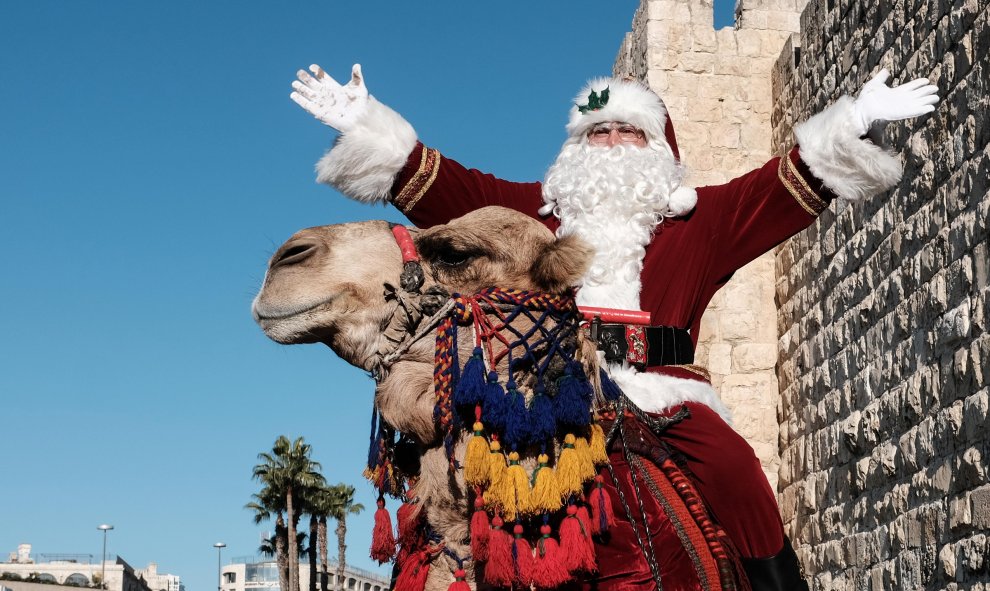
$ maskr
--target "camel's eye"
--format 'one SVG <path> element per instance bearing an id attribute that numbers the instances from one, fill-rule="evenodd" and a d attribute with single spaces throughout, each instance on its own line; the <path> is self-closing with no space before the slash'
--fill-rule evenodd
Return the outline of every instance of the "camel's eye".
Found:
<path id="1" fill-rule="evenodd" d="M 441 266 L 448 267 L 460 267 L 465 265 L 471 261 L 476 255 L 474 253 L 450 248 L 442 249 L 435 253 L 433 258 L 435 263 Z"/>

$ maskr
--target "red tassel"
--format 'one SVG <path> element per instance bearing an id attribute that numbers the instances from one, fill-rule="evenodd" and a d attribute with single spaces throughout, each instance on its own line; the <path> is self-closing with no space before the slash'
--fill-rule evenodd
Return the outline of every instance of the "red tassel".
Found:
<path id="1" fill-rule="evenodd" d="M 489 522 L 487 513 L 484 508 L 485 502 L 479 494 L 474 501 L 475 511 L 472 517 L 470 528 L 471 532 L 471 546 L 473 559 L 477 561 L 484 561 L 488 560 L 488 547 L 491 530 L 491 526 Z"/>
<path id="2" fill-rule="evenodd" d="M 609 528 L 614 527 L 616 525 L 614 511 L 609 496 L 603 488 L 603 480 L 600 475 L 595 477 L 595 484 L 589 496 L 589 503 L 591 511 L 591 533 L 594 535 L 599 535 L 607 532 Z"/>
<path id="3" fill-rule="evenodd" d="M 533 562 L 532 549 L 528 542 L 523 536 L 524 527 L 517 523 L 514 527 L 514 536 L 512 553 L 513 555 L 513 561 L 514 581 L 519 587 L 527 588 L 531 585 L 532 579 Z"/>
<path id="4" fill-rule="evenodd" d="M 370 553 L 371 558 L 381 563 L 387 562 L 391 560 L 395 553 L 396 541 L 393 532 L 391 518 L 385 507 L 384 499 L 380 498 L 377 502 L 378 508 L 374 517 L 375 526 L 374 524 L 372 543 Z"/>
<path id="5" fill-rule="evenodd" d="M 553 589 L 571 580 L 569 573 L 563 562 L 564 558 L 557 541 L 550 536 L 551 530 L 550 525 L 543 525 L 540 529 L 542 536 L 537 544 L 532 573 L 532 582 L 539 589 Z"/>
<path id="6" fill-rule="evenodd" d="M 402 565 L 394 587 L 394 591 L 424 591 L 429 570 L 429 554 L 424 550 L 420 550 L 410 555 L 409 560 Z"/>
<path id="7" fill-rule="evenodd" d="M 585 528 L 578 516 L 578 508 L 570 504 L 567 508 L 567 515 L 560 524 L 560 546 L 568 550 L 563 553 L 563 562 L 569 573 L 582 572 L 595 572 L 596 568 L 593 544 L 589 533 Z"/>
<path id="8" fill-rule="evenodd" d="M 503 521 L 497 514 L 492 520 L 492 528 L 490 534 L 488 548 L 488 561 L 485 568 L 485 580 L 492 585 L 503 587 L 510 587 L 514 581 L 513 546 L 513 536 L 503 529 Z"/>
<path id="9" fill-rule="evenodd" d="M 404 547 L 410 547 L 416 544 L 419 535 L 419 529 L 422 514 L 420 510 L 420 504 L 416 498 L 410 501 L 402 504 L 397 511 L 398 543 Z"/>
<path id="10" fill-rule="evenodd" d="M 471 591 L 469 584 L 465 581 L 466 575 L 465 571 L 460 568 L 454 571 L 455 581 L 448 587 L 448 591 Z"/>

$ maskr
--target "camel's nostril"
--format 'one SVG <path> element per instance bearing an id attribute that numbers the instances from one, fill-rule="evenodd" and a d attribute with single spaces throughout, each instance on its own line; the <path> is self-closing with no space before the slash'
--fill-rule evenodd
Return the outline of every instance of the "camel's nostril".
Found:
<path id="1" fill-rule="evenodd" d="M 273 257 L 270 267 L 293 265 L 301 262 L 307 259 L 317 252 L 318 246 L 312 243 L 287 243 L 280 248 Z"/>

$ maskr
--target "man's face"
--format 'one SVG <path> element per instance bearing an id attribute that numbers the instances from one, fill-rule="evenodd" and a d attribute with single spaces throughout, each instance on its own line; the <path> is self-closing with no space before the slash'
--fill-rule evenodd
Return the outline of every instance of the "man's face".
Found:
<path id="1" fill-rule="evenodd" d="M 621 144 L 633 145 L 641 148 L 647 145 L 645 133 L 640 129 L 630 124 L 622 122 L 604 122 L 593 126 L 587 135 L 588 144 L 597 147 L 612 147 Z"/>

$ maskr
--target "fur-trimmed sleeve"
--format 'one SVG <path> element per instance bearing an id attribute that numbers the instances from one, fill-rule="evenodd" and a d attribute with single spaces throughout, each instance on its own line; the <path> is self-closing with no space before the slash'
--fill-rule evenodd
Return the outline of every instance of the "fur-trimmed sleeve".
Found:
<path id="1" fill-rule="evenodd" d="M 834 104 L 795 128 L 794 133 L 798 141 L 800 157 L 814 176 L 839 197 L 852 201 L 858 201 L 890 189 L 899 182 L 902 172 L 901 164 L 897 156 L 868 140 L 861 138 L 853 114 L 853 99 L 845 95 Z"/>
<path id="2" fill-rule="evenodd" d="M 366 203 L 381 203 L 390 200 L 390 191 L 399 173 L 405 165 L 410 154 L 417 143 L 417 136 L 413 127 L 399 114 L 370 96 L 368 108 L 353 129 L 339 136 L 334 146 L 316 164 L 317 181 L 332 186 L 348 197 Z"/>

